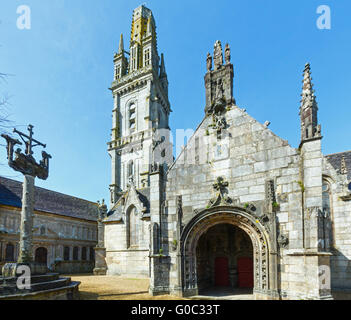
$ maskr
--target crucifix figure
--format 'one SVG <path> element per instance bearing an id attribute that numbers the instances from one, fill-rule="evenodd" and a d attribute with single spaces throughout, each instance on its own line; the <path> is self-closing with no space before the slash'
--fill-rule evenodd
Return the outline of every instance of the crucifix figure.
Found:
<path id="1" fill-rule="evenodd" d="M 14 151 L 15 145 L 22 145 L 22 142 L 16 139 L 12 138 L 5 134 L 0 135 L 7 140 L 7 153 L 8 163 L 11 168 L 22 173 L 24 177 L 22 196 L 21 224 L 20 229 L 20 250 L 17 264 L 28 264 L 31 268 L 32 274 L 35 274 L 39 269 L 44 270 L 44 266 L 43 268 L 36 267 L 33 261 L 32 243 L 33 233 L 34 201 L 34 183 L 35 177 L 46 180 L 48 176 L 49 166 L 49 159 L 52 157 L 44 151 L 42 151 L 42 159 L 38 164 L 35 160 L 32 149 L 36 146 L 46 147 L 46 145 L 38 141 L 33 138 L 33 125 L 28 126 L 29 135 L 26 134 L 14 129 L 13 132 L 19 135 L 25 146 L 24 154 L 19 147 Z M 8 272 L 13 273 L 8 276 L 16 275 L 16 265 L 7 268 Z M 46 265 L 45 267 L 45 271 L 37 273 L 46 273 Z"/>
<path id="2" fill-rule="evenodd" d="M 229 205 L 232 203 L 232 199 L 228 196 L 226 194 L 228 193 L 227 189 L 228 185 L 229 185 L 227 181 L 225 181 L 223 177 L 218 177 L 216 181 L 213 185 L 213 188 L 218 192 L 216 196 L 216 198 L 211 199 L 208 204 L 208 207 L 212 207 L 222 205 Z"/>
<path id="3" fill-rule="evenodd" d="M 226 187 L 228 187 L 228 182 L 224 181 L 223 177 L 218 177 L 216 182 L 213 185 L 214 189 L 218 191 L 219 191 L 221 198 L 224 198 L 224 194 L 226 190 Z"/>

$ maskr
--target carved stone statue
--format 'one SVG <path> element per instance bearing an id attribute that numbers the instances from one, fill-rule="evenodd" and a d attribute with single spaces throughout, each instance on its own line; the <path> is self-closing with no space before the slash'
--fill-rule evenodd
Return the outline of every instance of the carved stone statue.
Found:
<path id="1" fill-rule="evenodd" d="M 209 52 L 207 55 L 207 61 L 206 59 L 207 65 L 207 70 L 208 72 L 212 70 L 212 58 Z"/>
<path id="2" fill-rule="evenodd" d="M 225 60 L 226 64 L 229 64 L 231 59 L 231 54 L 229 44 L 227 43 L 225 47 Z"/>
<path id="3" fill-rule="evenodd" d="M 217 80 L 216 90 L 216 94 L 215 98 L 217 102 L 218 101 L 222 99 L 223 97 L 223 89 L 222 80 L 220 79 Z"/>
<path id="4" fill-rule="evenodd" d="M 218 114 L 220 115 L 214 115 L 214 123 L 215 121 L 214 128 L 217 129 L 219 131 L 220 131 L 226 128 L 226 120 L 224 116 L 225 115 Z"/>
<path id="5" fill-rule="evenodd" d="M 220 68 L 223 64 L 223 53 L 221 43 L 219 40 L 217 40 L 214 46 L 214 53 L 213 57 L 214 61 L 214 69 L 216 70 Z"/>

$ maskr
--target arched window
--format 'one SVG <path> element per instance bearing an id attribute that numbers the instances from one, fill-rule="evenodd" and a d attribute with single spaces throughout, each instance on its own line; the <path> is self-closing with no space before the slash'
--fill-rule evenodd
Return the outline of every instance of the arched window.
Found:
<path id="1" fill-rule="evenodd" d="M 8 262 L 14 262 L 15 258 L 14 260 L 14 245 L 12 243 L 8 243 L 5 250 L 5 261 Z"/>
<path id="2" fill-rule="evenodd" d="M 74 247 L 73 250 L 73 259 L 74 261 L 78 260 L 78 249 L 79 251 L 78 247 Z"/>
<path id="3" fill-rule="evenodd" d="M 331 202 L 332 204 L 332 199 L 331 186 L 329 182 L 325 179 L 323 179 L 322 188 L 322 197 L 323 217 L 323 221 L 319 222 L 322 224 L 319 229 L 322 230 L 323 234 L 320 234 L 320 238 L 323 238 L 325 243 L 324 244 L 324 249 L 328 249 L 331 245 L 332 247 L 333 236 L 332 207 Z"/>
<path id="4" fill-rule="evenodd" d="M 139 223 L 140 219 L 138 218 L 138 214 L 136 208 L 133 206 L 128 209 L 127 214 L 127 242 L 127 246 L 130 247 L 134 247 L 138 245 L 139 233 Z"/>
<path id="5" fill-rule="evenodd" d="M 131 71 L 133 71 L 137 69 L 138 67 L 138 47 L 139 46 L 135 45 L 131 48 L 130 63 Z"/>
<path id="6" fill-rule="evenodd" d="M 87 249 L 88 248 L 84 247 L 82 249 L 82 259 L 80 260 L 85 260 L 83 261 L 87 260 Z"/>
<path id="7" fill-rule="evenodd" d="M 330 187 L 329 183 L 325 180 L 323 180 L 322 191 L 322 197 L 323 205 L 323 209 L 329 209 L 330 211 L 330 204 L 331 200 L 330 198 L 331 196 L 330 191 Z"/>
<path id="8" fill-rule="evenodd" d="M 151 64 L 151 59 L 150 48 L 146 49 L 144 51 L 144 66 L 147 66 Z"/>
<path id="9" fill-rule="evenodd" d="M 69 261 L 70 259 L 70 247 L 66 246 L 65 248 L 64 246 L 64 261 Z"/>
<path id="10" fill-rule="evenodd" d="M 45 264 L 47 264 L 47 255 L 48 253 L 46 248 L 44 247 L 40 247 L 35 250 L 35 262 Z"/>

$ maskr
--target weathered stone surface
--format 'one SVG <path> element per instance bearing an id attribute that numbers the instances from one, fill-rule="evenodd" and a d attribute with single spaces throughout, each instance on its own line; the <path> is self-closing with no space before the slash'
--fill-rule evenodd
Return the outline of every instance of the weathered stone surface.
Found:
<path id="1" fill-rule="evenodd" d="M 321 134 L 317 119 L 317 107 L 311 83 L 309 64 L 304 71 L 303 98 L 300 109 L 301 131 L 301 143 L 299 148 L 293 148 L 284 140 L 277 136 L 265 125 L 258 122 L 235 104 L 233 89 L 233 67 L 230 63 L 229 45 L 225 49 L 226 63 L 223 64 L 222 44 L 217 40 L 213 54 L 214 70 L 211 55 L 206 56 L 207 72 L 205 77 L 206 97 L 205 117 L 174 163 L 170 164 L 168 172 L 154 172 L 149 175 L 150 224 L 146 221 L 136 223 L 142 231 L 139 235 L 139 249 L 128 247 L 129 229 L 126 211 L 120 213 L 121 219 L 114 224 L 105 223 L 108 272 L 120 274 L 145 274 L 150 270 L 150 293 L 174 292 L 180 295 L 196 295 L 204 284 L 216 285 L 215 256 L 206 255 L 207 250 L 214 250 L 221 257 L 228 259 L 228 273 L 232 286 L 241 273 L 239 264 L 233 257 L 245 242 L 252 247 L 252 253 L 247 253 L 253 267 L 254 289 L 256 298 L 269 299 L 331 299 L 331 289 L 349 285 L 350 272 L 347 262 L 351 257 L 349 243 L 351 206 L 349 201 L 345 201 L 350 193 L 347 189 L 346 175 L 338 173 L 321 153 Z M 219 233 L 206 238 L 217 225 L 233 225 L 249 235 L 249 240 L 241 241 L 230 233 L 234 240 L 230 241 Z M 115 172 L 125 172 L 122 164 L 134 157 L 133 153 L 119 164 L 112 156 Z M 133 91 L 133 99 L 143 101 L 145 97 L 142 91 Z M 329 271 L 332 276 L 321 281 L 322 274 Z M 122 139 L 130 137 L 126 129 L 122 134 Z M 142 108 L 136 117 L 145 115 Z M 325 190 L 327 183 L 329 187 L 329 196 Z"/>

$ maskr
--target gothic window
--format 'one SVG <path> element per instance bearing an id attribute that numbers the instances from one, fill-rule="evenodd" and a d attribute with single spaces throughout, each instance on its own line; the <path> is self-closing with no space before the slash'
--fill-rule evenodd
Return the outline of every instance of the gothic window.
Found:
<path id="1" fill-rule="evenodd" d="M 144 56 L 145 66 L 151 65 L 150 64 L 151 61 L 150 60 L 151 55 L 150 57 L 150 49 L 146 49 L 144 52 Z"/>
<path id="2" fill-rule="evenodd" d="M 87 260 L 87 249 L 88 248 L 84 247 L 82 249 L 82 259 L 80 260 L 85 260 L 83 261 Z"/>
<path id="3" fill-rule="evenodd" d="M 47 255 L 48 253 L 46 248 L 44 247 L 40 247 L 35 250 L 35 262 L 45 264 L 47 264 Z"/>
<path id="4" fill-rule="evenodd" d="M 12 243 L 8 243 L 5 250 L 5 261 L 8 262 L 13 262 L 15 260 L 14 257 L 14 250 L 15 248 L 13 244 Z"/>
<path id="5" fill-rule="evenodd" d="M 323 179 L 322 190 L 322 196 L 323 218 L 323 222 L 321 226 L 323 233 L 321 236 L 325 241 L 325 249 L 327 249 L 332 245 L 333 235 L 332 236 L 333 228 L 333 224 L 331 216 L 332 212 L 331 205 L 332 200 L 331 189 L 330 183 L 326 180 Z"/>
<path id="6" fill-rule="evenodd" d="M 137 61 L 137 46 L 135 46 L 131 48 L 131 70 L 133 71 L 137 69 L 138 68 Z"/>
<path id="7" fill-rule="evenodd" d="M 121 66 L 118 64 L 119 65 L 115 66 L 115 78 L 116 80 L 120 78 L 121 76 Z"/>
<path id="8" fill-rule="evenodd" d="M 129 106 L 128 115 L 129 113 L 129 128 L 132 133 L 135 129 L 136 123 L 136 107 L 135 103 L 131 103 Z"/>
<path id="9" fill-rule="evenodd" d="M 74 261 L 78 260 L 78 249 L 79 251 L 78 247 L 74 247 L 73 250 L 73 259 Z"/>
<path id="10" fill-rule="evenodd" d="M 69 261 L 70 257 L 70 247 L 66 247 L 68 246 L 64 247 L 64 261 Z"/>
<path id="11" fill-rule="evenodd" d="M 330 186 L 328 182 L 324 180 L 323 181 L 322 189 L 323 209 L 331 210 L 330 209 Z"/>
<path id="12" fill-rule="evenodd" d="M 138 245 L 139 231 L 139 221 L 136 208 L 133 206 L 128 209 L 127 218 L 128 229 L 127 232 L 127 244 L 128 248 L 137 246 Z"/>

